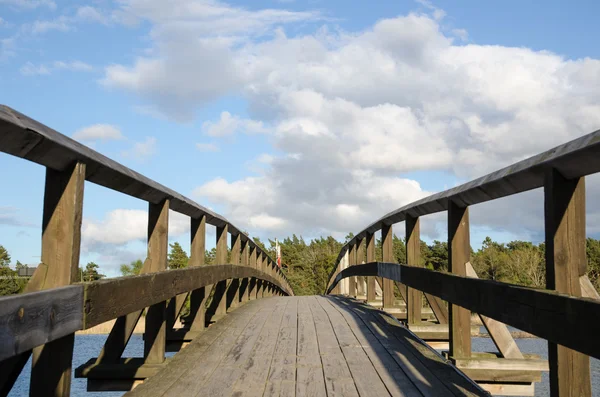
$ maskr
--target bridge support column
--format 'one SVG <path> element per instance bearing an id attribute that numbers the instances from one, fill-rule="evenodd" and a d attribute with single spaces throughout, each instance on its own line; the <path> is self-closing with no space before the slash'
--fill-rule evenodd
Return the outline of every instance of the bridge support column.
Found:
<path id="1" fill-rule="evenodd" d="M 357 278 L 356 276 L 352 276 L 348 278 L 349 282 L 349 291 L 348 295 L 355 298 L 357 295 Z M 349 253 L 348 266 L 354 266 L 356 263 L 356 243 L 351 245 L 349 249 Z"/>
<path id="2" fill-rule="evenodd" d="M 220 227 L 217 227 L 216 244 L 216 255 L 215 260 L 216 264 L 222 265 L 227 263 L 228 225 L 226 224 Z M 226 294 L 228 283 L 227 279 L 219 282 L 215 286 L 215 290 L 213 296 L 213 300 L 216 300 L 215 305 L 215 316 L 218 317 L 225 315 L 227 310 L 226 299 Z"/>
<path id="3" fill-rule="evenodd" d="M 544 192 L 545 198 L 546 288 L 574 296 L 581 297 L 580 277 L 585 275 L 587 270 L 586 250 L 585 177 L 568 180 L 563 177 L 558 171 L 553 169 L 546 176 Z M 549 342 L 548 350 L 551 396 L 591 396 L 590 361 L 588 356 L 559 345 Z M 552 326 L 561 326 L 559 323 Z"/>
<path id="4" fill-rule="evenodd" d="M 239 305 L 239 294 L 241 287 L 241 279 L 232 279 L 229 285 L 227 304 L 227 309 L 236 309 Z M 239 234 L 235 236 L 232 235 L 232 246 L 231 250 L 230 263 L 236 265 L 240 265 L 241 253 L 241 235 Z"/>
<path id="5" fill-rule="evenodd" d="M 456 275 L 467 276 L 466 263 L 470 261 L 470 256 L 471 248 L 470 244 L 469 213 L 468 207 L 462 207 L 449 200 L 448 205 L 448 247 L 449 251 L 448 260 L 449 271 Z M 450 355 L 454 358 L 469 358 L 471 354 L 470 311 L 457 305 L 452 304 L 449 308 L 449 321 Z"/>
<path id="6" fill-rule="evenodd" d="M 249 288 L 250 278 L 246 278 L 241 281 L 240 293 L 239 300 L 241 304 L 246 303 L 249 299 Z M 249 243 L 246 239 L 246 241 L 242 243 L 241 265 L 248 267 L 249 265 Z"/>
<path id="7" fill-rule="evenodd" d="M 420 219 L 407 216 L 405 221 L 406 231 L 406 245 L 407 265 L 416 267 L 420 266 Z M 417 324 L 421 322 L 422 308 L 423 299 L 421 291 L 411 288 L 407 288 L 407 320 L 409 324 Z"/>
<path id="8" fill-rule="evenodd" d="M 41 264 L 36 271 L 45 272 L 45 277 L 34 276 L 25 290 L 29 292 L 63 286 L 79 281 L 79 261 L 83 197 L 86 166 L 78 162 L 73 168 L 63 172 L 46 169 L 45 190 L 44 198 Z M 33 349 L 30 389 L 30 395 L 39 395 L 66 396 L 70 395 L 72 358 L 74 342 L 74 335 L 72 334 Z M 13 370 L 17 376 L 21 368 L 17 365 Z M 25 354 L 24 358 L 23 365 L 28 360 Z M 11 377 L 11 373 L 2 376 Z"/>
<path id="9" fill-rule="evenodd" d="M 167 269 L 168 241 L 168 222 L 169 200 L 165 200 L 162 204 L 149 204 L 148 241 L 148 259 L 150 267 L 149 272 L 158 272 Z M 166 302 L 164 301 L 148 307 L 145 322 L 144 345 L 144 352 L 145 362 L 149 364 L 161 364 L 165 359 L 166 333 Z"/>
<path id="10" fill-rule="evenodd" d="M 190 266 L 202 266 L 205 262 L 205 247 L 206 225 L 206 216 L 204 215 L 198 219 L 191 218 L 191 245 Z M 212 289 L 212 284 L 192 291 L 190 297 L 190 314 L 193 319 L 189 330 L 202 331 L 206 328 L 206 319 L 205 315 L 206 309 L 206 302 Z"/>
<path id="11" fill-rule="evenodd" d="M 383 225 L 381 233 L 382 233 L 382 256 L 383 262 L 396 262 L 393 253 L 393 230 L 392 225 Z M 383 308 L 390 308 L 394 306 L 395 301 L 394 286 L 394 280 L 384 278 L 382 287 L 383 299 Z"/>
<path id="12" fill-rule="evenodd" d="M 366 242 L 366 259 L 367 263 L 373 262 L 376 260 L 375 249 L 375 235 L 372 233 L 367 233 Z M 376 281 L 374 276 L 368 276 L 367 279 L 367 302 L 374 302 L 376 299 Z"/>

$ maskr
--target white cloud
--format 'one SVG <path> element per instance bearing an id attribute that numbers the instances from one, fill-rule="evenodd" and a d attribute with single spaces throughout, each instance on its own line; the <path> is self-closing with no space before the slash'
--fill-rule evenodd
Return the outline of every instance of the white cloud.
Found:
<path id="1" fill-rule="evenodd" d="M 135 241 L 146 241 L 147 237 L 148 221 L 148 212 L 143 210 L 123 209 L 116 209 L 106 213 L 104 220 L 96 220 L 89 218 L 84 218 L 82 225 L 82 236 L 83 244 L 89 249 L 97 244 L 110 244 L 123 245 Z M 190 231 L 190 218 L 174 211 L 169 211 L 169 238 L 175 238 L 180 237 Z"/>
<path id="2" fill-rule="evenodd" d="M 50 31 L 56 31 L 65 32 L 70 31 L 74 29 L 71 19 L 65 16 L 61 16 L 52 20 L 38 20 L 34 21 L 31 25 L 25 27 L 25 30 L 34 35 L 42 34 L 46 33 Z"/>
<path id="3" fill-rule="evenodd" d="M 88 72 L 93 71 L 93 67 L 90 65 L 81 61 L 55 61 L 50 64 L 42 64 L 36 65 L 29 61 L 20 68 L 20 73 L 25 76 L 49 75 L 58 70 L 65 70 L 79 72 Z"/>
<path id="4" fill-rule="evenodd" d="M 215 152 L 219 151 L 219 147 L 216 144 L 212 143 L 197 143 L 196 146 L 199 151 L 204 152 Z"/>
<path id="5" fill-rule="evenodd" d="M 225 111 L 221 113 L 219 121 L 215 123 L 209 121 L 203 123 L 202 128 L 204 132 L 210 136 L 217 137 L 232 135 L 238 132 L 241 132 L 249 134 L 266 133 L 267 131 L 262 122 L 248 119 L 241 119 L 236 116 L 232 116 L 229 112 Z"/>
<path id="6" fill-rule="evenodd" d="M 44 65 L 35 65 L 31 62 L 26 62 L 20 69 L 20 73 L 25 76 L 45 75 L 49 75 L 51 72 L 49 68 Z"/>
<path id="7" fill-rule="evenodd" d="M 56 3 L 51 0 L 0 0 L 0 4 L 4 4 L 12 7 L 18 9 L 28 10 L 35 9 L 39 7 L 44 7 L 48 8 L 52 10 L 56 9 Z"/>
<path id="8" fill-rule="evenodd" d="M 103 24 L 108 24 L 108 18 L 98 9 L 91 6 L 83 6 L 78 8 L 75 14 L 75 19 L 79 21 L 90 22 L 95 22 Z"/>
<path id="9" fill-rule="evenodd" d="M 457 38 L 468 40 L 468 32 L 458 29 L 447 32 L 441 23 L 445 13 L 426 1 L 420 2 L 429 14 L 415 13 L 383 20 L 360 32 L 331 31 L 326 25 L 312 33 L 288 37 L 283 29 L 295 21 L 313 21 L 317 14 L 272 14 L 272 10 L 249 11 L 214 2 L 207 3 L 178 0 L 175 7 L 159 1 L 124 1 L 122 11 L 151 23 L 152 54 L 139 58 L 130 65 L 112 65 L 105 70 L 104 85 L 136 93 L 148 106 L 173 120 L 193 121 L 197 110 L 210 101 L 230 93 L 243 96 L 249 104 L 247 118 L 224 111 L 217 120 L 203 123 L 203 133 L 217 138 L 242 133 L 265 133 L 278 155 L 271 153 L 259 175 L 235 180 L 216 179 L 196 188 L 194 195 L 226 207 L 226 216 L 243 227 L 262 224 L 265 229 L 306 233 L 343 233 L 358 229 L 387 212 L 427 194 L 417 182 L 401 177 L 406 172 L 437 170 L 454 173 L 460 179 L 474 178 L 597 129 L 600 125 L 600 60 L 586 58 L 573 60 L 547 51 L 488 45 L 457 45 Z M 238 26 L 230 21 L 245 17 L 249 22 Z M 498 221 L 487 219 L 499 228 L 501 215 Z"/>
<path id="10" fill-rule="evenodd" d="M 154 155 L 156 152 L 156 138 L 152 137 L 146 137 L 145 141 L 139 142 L 135 142 L 131 148 L 131 149 L 123 151 L 122 154 L 123 157 L 131 158 L 135 159 L 139 161 L 143 161 Z"/>
<path id="11" fill-rule="evenodd" d="M 99 141 L 120 140 L 125 139 L 121 132 L 119 128 L 113 125 L 107 124 L 95 124 L 80 129 L 75 132 L 72 137 L 79 141 L 85 141 L 90 142 Z"/>

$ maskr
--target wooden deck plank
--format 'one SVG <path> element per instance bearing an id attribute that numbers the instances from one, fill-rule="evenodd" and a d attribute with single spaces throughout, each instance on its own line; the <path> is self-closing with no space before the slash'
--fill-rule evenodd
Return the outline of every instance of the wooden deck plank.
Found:
<path id="1" fill-rule="evenodd" d="M 146 382 L 127 394 L 127 396 L 163 396 L 174 386 L 184 380 L 191 375 L 193 367 L 200 366 L 203 361 L 208 358 L 212 351 L 222 348 L 220 345 L 223 335 L 228 329 L 239 321 L 243 321 L 250 316 L 252 316 L 260 310 L 265 302 L 257 301 L 245 306 L 246 310 L 233 312 L 225 317 L 220 321 L 210 327 L 184 349 L 173 357 L 165 369 L 146 381 Z M 189 364 L 194 362 L 194 366 Z"/>
<path id="2" fill-rule="evenodd" d="M 337 305 L 333 304 L 330 299 L 325 300 L 340 313 L 351 328 L 368 356 L 382 381 L 385 385 L 388 391 L 392 396 L 407 397 L 412 397 L 423 396 L 420 392 L 409 378 L 398 365 L 390 353 L 358 316 L 357 312 L 353 310 L 348 310 Z"/>
<path id="3" fill-rule="evenodd" d="M 359 396 L 359 394 L 346 361 L 343 355 L 328 316 L 323 309 L 318 303 L 315 297 L 308 297 L 307 300 L 312 313 L 317 335 L 318 346 L 322 364 L 327 393 L 328 396 Z"/>
<path id="4" fill-rule="evenodd" d="M 295 390 L 296 374 L 297 341 L 298 327 L 298 302 L 299 298 L 295 297 L 286 298 L 288 302 L 285 313 L 282 320 L 277 341 L 270 368 L 267 389 L 274 388 L 273 391 L 265 392 L 265 394 L 276 395 L 289 393 L 290 382 Z M 281 382 L 286 382 L 285 386 Z"/>
<path id="5" fill-rule="evenodd" d="M 322 365 L 319 353 L 319 349 L 315 324 L 311 311 L 308 305 L 308 299 L 304 298 L 298 300 L 298 322 L 297 353 L 296 396 L 319 397 L 326 396 L 326 389 Z"/>
<path id="6" fill-rule="evenodd" d="M 407 330 L 397 323 L 388 323 L 388 315 L 348 298 L 308 297 L 273 297 L 253 301 L 228 314 L 221 320 L 196 337 L 187 348 L 178 353 L 156 374 L 127 395 L 134 396 L 283 396 L 391 396 L 405 397 L 469 395 L 468 390 L 460 389 L 460 382 L 442 372 L 450 370 L 462 377 L 439 356 L 431 357 L 432 351 L 428 349 Z"/>
<path id="7" fill-rule="evenodd" d="M 363 349 L 362 345 L 341 314 L 330 304 L 326 298 L 318 297 L 317 301 L 326 313 L 330 320 L 345 359 L 348 365 L 360 396 L 385 396 L 390 394 L 378 374 L 369 358 Z"/>
<path id="8" fill-rule="evenodd" d="M 424 395 L 433 396 L 454 395 L 458 396 L 471 395 L 486 395 L 476 385 L 469 381 L 452 366 L 404 327 L 400 326 L 397 321 L 383 312 L 369 308 L 365 305 L 360 305 L 354 301 L 346 300 L 342 302 L 351 310 L 361 310 L 360 319 L 365 322 L 374 333 L 390 351 L 394 353 L 394 357 Z"/>
<path id="9" fill-rule="evenodd" d="M 243 370 L 233 388 L 234 395 L 239 396 L 262 396 L 264 392 L 268 376 L 273 353 L 275 349 L 277 338 L 287 303 L 287 299 L 272 298 L 268 300 L 268 304 L 265 309 L 271 311 L 268 318 L 255 342 L 251 352 L 247 359 L 241 366 Z"/>

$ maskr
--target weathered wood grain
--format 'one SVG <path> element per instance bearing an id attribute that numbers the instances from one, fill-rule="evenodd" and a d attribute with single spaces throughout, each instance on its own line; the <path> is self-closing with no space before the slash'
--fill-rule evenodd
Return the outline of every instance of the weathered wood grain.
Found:
<path id="1" fill-rule="evenodd" d="M 393 254 L 393 230 L 392 225 L 384 225 L 381 234 L 383 262 L 394 262 L 396 261 Z M 382 287 L 383 301 L 383 309 L 393 307 L 395 302 L 394 285 L 394 281 L 386 278 L 387 279 L 383 279 Z"/>
<path id="2" fill-rule="evenodd" d="M 544 189 L 546 260 L 546 288 L 577 297 L 582 296 L 580 277 L 586 274 L 587 268 L 586 247 L 585 178 L 567 180 L 556 169 L 548 170 Z M 591 396 L 590 365 L 589 357 L 564 346 L 560 346 L 553 341 L 549 341 L 548 348 L 548 357 L 550 365 L 550 387 L 552 395 L 569 396 Z M 581 324 L 580 328 L 586 328 L 588 324 Z"/>
<path id="3" fill-rule="evenodd" d="M 83 305 L 83 286 L 67 286 L 58 288 L 10 296 L 0 297 L 0 346 L 0 361 L 18 354 L 29 351 L 33 348 L 58 339 L 82 329 Z"/>
<path id="4" fill-rule="evenodd" d="M 46 274 L 40 289 L 48 289 L 68 285 L 78 280 L 79 273 L 78 268 L 79 264 L 84 187 L 86 171 L 86 165 L 81 163 L 72 163 L 61 172 L 48 168 L 46 172 L 42 229 L 42 249 L 41 262 L 47 265 Z M 74 342 L 74 334 L 70 334 L 33 349 L 30 388 L 31 395 L 70 395 L 72 357 Z"/>
<path id="5" fill-rule="evenodd" d="M 406 264 L 409 266 L 420 266 L 421 251 L 420 226 L 420 219 L 408 216 L 405 223 L 406 229 Z M 409 324 L 415 324 L 421 322 L 422 303 L 423 295 L 421 291 L 412 288 L 408 288 L 407 293 L 407 319 Z"/>

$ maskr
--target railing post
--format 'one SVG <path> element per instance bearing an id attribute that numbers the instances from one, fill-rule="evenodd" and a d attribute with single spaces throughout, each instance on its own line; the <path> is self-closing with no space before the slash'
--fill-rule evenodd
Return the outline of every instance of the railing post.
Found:
<path id="1" fill-rule="evenodd" d="M 190 266 L 202 266 L 205 262 L 205 248 L 206 226 L 206 216 L 202 215 L 199 219 L 191 218 L 191 245 Z M 213 285 L 209 285 L 192 291 L 190 297 L 190 312 L 193 318 L 190 329 L 194 331 L 203 331 L 206 326 L 206 318 L 205 314 L 206 310 L 205 304 Z"/>
<path id="2" fill-rule="evenodd" d="M 360 265 L 364 263 L 365 259 L 365 247 L 366 239 L 357 239 L 356 248 L 356 257 L 355 264 Z M 366 286 L 365 277 L 361 276 L 356 277 L 357 283 L 357 298 L 359 295 L 362 299 L 366 299 Z"/>
<path id="3" fill-rule="evenodd" d="M 238 308 L 239 304 L 240 279 L 232 279 L 229 285 L 228 292 L 228 308 Z M 232 236 L 231 261 L 230 259 L 231 264 L 240 265 L 241 251 L 241 234 L 237 234 L 236 236 Z"/>
<path id="4" fill-rule="evenodd" d="M 159 204 L 149 203 L 149 210 L 148 233 L 148 256 L 149 272 L 158 272 L 167 269 L 168 241 L 168 225 L 169 201 L 168 199 Z M 164 301 L 151 306 L 147 310 L 145 322 L 144 351 L 145 362 L 151 364 L 159 364 L 164 362 L 165 356 L 166 334 L 166 302 Z"/>
<path id="5" fill-rule="evenodd" d="M 348 278 L 349 282 L 349 291 L 348 295 L 355 298 L 357 295 L 357 278 L 356 276 L 352 276 Z M 353 266 L 356 264 L 356 243 L 355 243 L 350 246 L 349 251 L 348 263 L 348 267 Z"/>
<path id="6" fill-rule="evenodd" d="M 249 282 L 248 291 L 248 295 L 250 301 L 256 299 L 256 295 L 257 287 L 258 280 L 255 278 L 251 278 Z M 251 246 L 249 256 L 249 266 L 256 269 L 257 267 L 257 246 Z"/>
<path id="7" fill-rule="evenodd" d="M 247 302 L 249 299 L 250 278 L 245 278 L 241 281 L 240 292 L 240 302 L 243 303 Z M 248 267 L 249 265 L 249 246 L 250 244 L 248 240 L 245 240 L 242 244 L 241 265 Z"/>
<path id="8" fill-rule="evenodd" d="M 384 224 L 381 230 L 382 236 L 382 256 L 383 262 L 396 262 L 393 253 L 393 226 Z M 384 278 L 382 287 L 383 299 L 383 308 L 390 308 L 394 306 L 395 302 L 394 285 L 394 281 L 390 279 Z"/>
<path id="9" fill-rule="evenodd" d="M 367 263 L 374 262 L 376 259 L 375 241 L 375 237 L 374 233 L 366 233 L 366 258 Z M 367 302 L 372 302 L 376 301 L 376 280 L 374 276 L 368 276 L 367 279 Z"/>
<path id="10" fill-rule="evenodd" d="M 545 204 L 546 288 L 578 297 L 582 296 L 579 278 L 587 273 L 586 244 L 585 183 L 585 177 L 568 180 L 563 177 L 557 170 L 553 169 L 547 172 L 544 191 Z M 551 396 L 591 396 L 590 360 L 588 356 L 559 345 L 549 342 L 548 350 Z"/>
<path id="11" fill-rule="evenodd" d="M 462 207 L 449 200 L 448 203 L 448 247 L 449 251 L 448 260 L 449 271 L 457 275 L 466 276 L 466 263 L 470 261 L 470 253 L 471 249 L 470 245 L 469 212 L 468 207 Z M 470 311 L 464 308 L 451 304 L 449 310 L 450 355 L 455 358 L 467 358 L 471 356 Z"/>
<path id="12" fill-rule="evenodd" d="M 219 266 L 227 263 L 228 230 L 228 225 L 226 224 L 220 227 L 217 227 L 216 242 L 216 256 L 215 261 Z M 215 290 L 213 295 L 213 299 L 219 299 L 215 312 L 215 316 L 221 316 L 226 314 L 226 298 L 225 294 L 227 289 L 227 280 L 221 280 L 215 286 Z"/>
<path id="13" fill-rule="evenodd" d="M 72 168 L 63 172 L 46 169 L 43 215 L 42 250 L 41 261 L 46 270 L 46 276 L 36 290 L 42 290 L 67 285 L 78 281 L 78 271 L 79 261 L 85 175 L 86 168 L 84 164 L 78 163 Z M 66 396 L 70 395 L 72 361 L 74 341 L 74 335 L 72 334 L 33 349 L 30 389 L 30 396 Z"/>
<path id="14" fill-rule="evenodd" d="M 420 221 L 418 217 L 407 216 L 405 221 L 406 231 L 406 255 L 407 265 L 418 267 L 420 266 Z M 407 319 L 409 324 L 417 324 L 421 322 L 422 308 L 422 292 L 418 290 L 409 287 L 407 291 L 407 296 L 408 300 L 407 305 Z"/>

